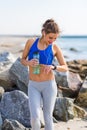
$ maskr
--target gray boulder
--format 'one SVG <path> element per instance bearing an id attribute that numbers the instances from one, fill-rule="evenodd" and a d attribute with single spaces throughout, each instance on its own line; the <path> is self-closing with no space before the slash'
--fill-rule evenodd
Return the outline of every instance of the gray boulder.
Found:
<path id="1" fill-rule="evenodd" d="M 82 86 L 80 90 L 80 93 L 87 93 L 87 75 L 85 79 L 83 82 Z"/>
<path id="2" fill-rule="evenodd" d="M 12 81 L 19 89 L 27 94 L 28 88 L 29 77 L 28 72 L 29 74 L 28 69 L 28 68 L 22 65 L 20 61 L 20 58 L 18 58 L 13 64 L 10 69 L 9 71 L 10 73 L 10 77 Z"/>
<path id="3" fill-rule="evenodd" d="M 14 56 L 10 53 L 8 52 L 2 52 L 4 53 L 0 53 L 0 63 L 4 64 L 2 65 L 7 65 L 14 62 L 15 60 Z"/>
<path id="4" fill-rule="evenodd" d="M 79 106 L 86 108 L 87 108 L 87 75 L 83 83 L 78 96 L 76 102 Z"/>
<path id="5" fill-rule="evenodd" d="M 74 91 L 79 91 L 82 85 L 82 81 L 79 75 L 79 74 L 68 71 L 67 74 L 67 80 L 69 88 Z"/>
<path id="6" fill-rule="evenodd" d="M 11 53 L 7 52 L 2 52 L 4 53 L 0 53 L 0 84 L 5 90 L 10 89 L 12 89 L 10 88 L 14 85 L 13 84 L 10 78 L 9 73 L 9 69 L 13 63 L 14 63 L 16 59 Z"/>
<path id="7" fill-rule="evenodd" d="M 15 120 L 10 120 L 6 119 L 3 124 L 2 126 L 2 130 L 29 130 L 29 129 L 24 127 L 22 124 Z"/>
<path id="8" fill-rule="evenodd" d="M 59 72 L 55 71 L 54 73 L 55 75 L 55 79 L 58 86 L 68 87 L 67 77 L 67 73 L 65 72 Z"/>
<path id="9" fill-rule="evenodd" d="M 29 127 L 30 125 L 30 113 L 28 103 L 28 97 L 24 92 L 16 90 L 13 91 L 4 93 L 1 100 L 0 107 L 1 114 L 3 121 L 6 119 L 11 119 L 19 121 L 19 122 L 25 126 Z"/>
<path id="10" fill-rule="evenodd" d="M 58 120 L 68 121 L 69 119 L 73 119 L 74 118 L 73 105 L 73 100 L 69 100 L 71 99 L 64 97 L 65 98 L 61 97 L 58 97 L 60 98 L 56 98 L 56 101 L 54 111 L 54 117 Z"/>
<path id="11" fill-rule="evenodd" d="M 75 100 L 68 98 L 64 97 L 60 97 L 56 99 L 55 108 L 54 109 L 54 113 L 53 113 L 55 118 L 58 120 L 67 121 L 70 119 L 74 119 L 72 118 L 76 117 L 80 118 L 78 117 L 83 118 L 84 117 L 86 113 L 85 110 L 77 106 L 72 102 Z"/>

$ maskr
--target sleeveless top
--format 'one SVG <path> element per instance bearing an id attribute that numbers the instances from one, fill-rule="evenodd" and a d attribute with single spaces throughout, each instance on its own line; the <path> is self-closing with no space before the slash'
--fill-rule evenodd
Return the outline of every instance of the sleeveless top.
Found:
<path id="1" fill-rule="evenodd" d="M 53 60 L 53 56 L 54 58 L 52 48 L 52 44 L 48 45 L 48 47 L 46 49 L 42 50 L 38 49 L 38 44 L 39 38 L 37 38 L 31 47 L 28 54 L 28 60 L 29 60 L 33 59 L 33 55 L 35 52 L 39 52 L 39 62 L 40 64 L 51 65 Z"/>

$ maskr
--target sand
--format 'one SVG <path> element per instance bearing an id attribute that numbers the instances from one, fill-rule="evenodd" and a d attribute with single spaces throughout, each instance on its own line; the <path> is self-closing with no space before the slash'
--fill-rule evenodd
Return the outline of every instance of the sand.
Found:
<path id="1" fill-rule="evenodd" d="M 54 123 L 54 130 L 87 130 L 87 120 L 84 120 L 76 118 L 72 120 L 70 120 L 67 122 L 59 121 L 58 123 Z M 41 129 L 41 130 L 45 130 L 43 129 L 45 128 Z"/>
<path id="2" fill-rule="evenodd" d="M 67 122 L 60 122 L 57 124 L 55 124 L 55 130 L 87 130 L 87 121 L 85 120 L 77 119 L 73 119 L 75 120 L 70 120 L 66 123 Z"/>
<path id="3" fill-rule="evenodd" d="M 0 53 L 4 52 L 8 52 L 12 53 L 16 58 L 17 56 L 17 58 L 22 56 L 22 53 L 25 45 L 28 39 L 29 38 L 23 37 L 0 37 Z"/>

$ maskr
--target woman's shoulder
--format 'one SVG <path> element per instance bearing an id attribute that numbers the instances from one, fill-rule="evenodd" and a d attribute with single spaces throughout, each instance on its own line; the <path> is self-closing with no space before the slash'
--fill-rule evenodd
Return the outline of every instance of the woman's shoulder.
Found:
<path id="1" fill-rule="evenodd" d="M 34 43 L 35 39 L 36 38 L 29 38 L 26 43 L 28 45 L 30 45 Z"/>
<path id="2" fill-rule="evenodd" d="M 60 49 L 60 47 L 56 44 L 58 43 L 54 42 L 53 42 L 52 46 L 53 44 L 53 49 Z"/>
<path id="3" fill-rule="evenodd" d="M 53 43 L 53 51 L 56 55 L 57 54 L 61 52 L 61 48 L 56 44 L 58 43 Z"/>
<path id="4" fill-rule="evenodd" d="M 36 38 L 29 38 L 26 43 L 26 46 L 30 48 L 33 44 L 35 42 Z"/>

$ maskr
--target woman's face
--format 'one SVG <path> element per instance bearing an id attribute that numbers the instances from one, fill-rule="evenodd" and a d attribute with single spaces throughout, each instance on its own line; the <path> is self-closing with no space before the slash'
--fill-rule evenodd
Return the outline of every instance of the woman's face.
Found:
<path id="1" fill-rule="evenodd" d="M 58 35 L 58 33 L 47 33 L 49 34 L 44 34 L 44 39 L 47 44 L 51 44 L 57 39 Z"/>

